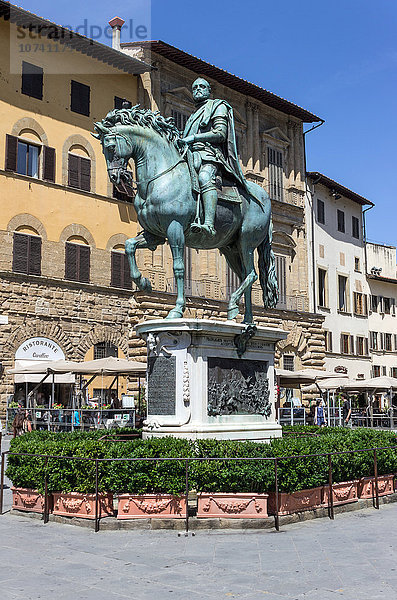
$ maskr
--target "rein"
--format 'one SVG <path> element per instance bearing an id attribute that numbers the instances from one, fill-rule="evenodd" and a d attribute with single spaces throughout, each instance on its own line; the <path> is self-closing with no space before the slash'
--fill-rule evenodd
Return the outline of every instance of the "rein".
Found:
<path id="1" fill-rule="evenodd" d="M 150 183 L 163 176 L 171 171 L 177 166 L 185 161 L 185 157 L 188 149 L 188 145 L 186 144 L 180 159 L 174 164 L 163 171 L 149 178 L 140 180 L 135 180 L 131 178 L 129 181 L 137 186 L 141 184 L 146 184 L 144 197 L 143 200 L 146 200 L 148 187 Z M 118 137 L 122 137 L 130 148 L 132 151 L 132 145 L 130 140 L 124 133 L 118 132 L 113 134 L 116 140 L 119 156 L 121 155 L 119 141 Z"/>

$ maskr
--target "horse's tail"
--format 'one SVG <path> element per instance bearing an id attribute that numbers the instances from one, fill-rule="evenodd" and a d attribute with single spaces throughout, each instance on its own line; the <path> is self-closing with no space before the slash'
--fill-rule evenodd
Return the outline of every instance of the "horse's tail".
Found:
<path id="1" fill-rule="evenodd" d="M 273 308 L 277 305 L 279 296 L 274 254 L 272 250 L 272 232 L 273 228 L 272 223 L 270 220 L 268 236 L 257 248 L 259 257 L 258 263 L 260 284 L 262 289 L 264 306 L 266 308 Z"/>

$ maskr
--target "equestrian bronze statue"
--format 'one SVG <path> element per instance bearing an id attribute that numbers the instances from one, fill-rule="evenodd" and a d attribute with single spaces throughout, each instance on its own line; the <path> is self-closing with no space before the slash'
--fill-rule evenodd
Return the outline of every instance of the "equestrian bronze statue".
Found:
<path id="1" fill-rule="evenodd" d="M 199 77 L 192 86 L 196 110 L 187 121 L 183 137 L 175 126 L 172 118 L 164 118 L 157 112 L 135 106 L 111 111 L 102 121 L 95 124 L 95 137 L 101 141 L 110 180 L 121 192 L 131 191 L 136 184 L 134 204 L 139 222 L 143 230 L 139 235 L 126 241 L 125 248 L 133 280 L 139 289 L 151 292 L 151 282 L 141 274 L 136 263 L 135 253 L 138 248 L 154 249 L 168 240 L 173 258 L 173 267 L 177 290 L 176 304 L 166 318 L 182 318 L 185 308 L 184 248 L 209 249 L 218 248 L 242 284 L 231 294 L 228 306 L 228 318 L 233 319 L 238 313 L 239 301 L 244 293 L 245 305 L 244 323 L 253 323 L 251 292 L 253 283 L 258 279 L 254 263 L 254 250 L 258 249 L 258 270 L 265 308 L 274 307 L 279 299 L 274 257 L 271 246 L 272 237 L 271 204 L 267 192 L 255 183 L 245 180 L 237 156 L 232 107 L 224 100 L 211 100 L 209 83 Z M 136 181 L 128 165 L 131 158 L 135 164 Z"/>

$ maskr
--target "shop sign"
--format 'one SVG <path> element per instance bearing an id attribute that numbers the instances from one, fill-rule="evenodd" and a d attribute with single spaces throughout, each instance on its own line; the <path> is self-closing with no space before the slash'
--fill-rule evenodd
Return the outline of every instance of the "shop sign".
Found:
<path id="1" fill-rule="evenodd" d="M 16 360 L 44 360 L 48 361 L 57 360 L 64 360 L 65 356 L 62 350 L 58 344 L 50 339 L 42 337 L 35 337 L 27 340 L 20 345 L 16 352 L 15 357 Z"/>

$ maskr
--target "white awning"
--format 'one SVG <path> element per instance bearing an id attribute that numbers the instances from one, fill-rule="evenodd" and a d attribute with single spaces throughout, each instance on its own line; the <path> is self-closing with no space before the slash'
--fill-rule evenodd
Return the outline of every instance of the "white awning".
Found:
<path id="1" fill-rule="evenodd" d="M 52 363 L 49 361 L 16 360 L 14 369 L 7 371 L 14 373 L 14 381 L 16 384 L 25 383 L 39 383 L 43 378 L 47 371 L 47 366 Z M 75 384 L 75 376 L 70 372 L 54 375 L 54 383 L 59 384 Z M 52 383 L 53 380 L 52 375 L 48 375 L 48 376 L 44 383 Z"/>

